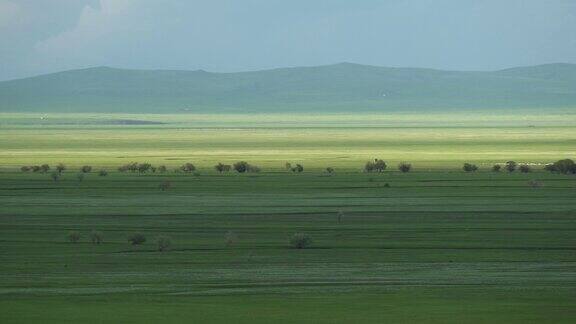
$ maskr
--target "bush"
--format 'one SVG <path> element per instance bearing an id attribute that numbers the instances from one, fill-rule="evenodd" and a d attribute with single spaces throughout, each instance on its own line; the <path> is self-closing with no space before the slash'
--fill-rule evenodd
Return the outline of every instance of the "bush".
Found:
<path id="1" fill-rule="evenodd" d="M 47 173 L 50 169 L 50 166 L 47 164 L 42 164 L 40 167 L 40 168 L 43 173 Z"/>
<path id="2" fill-rule="evenodd" d="M 304 233 L 295 233 L 290 239 L 290 244 L 293 248 L 298 249 L 305 249 L 311 246 L 312 242 L 312 240 L 310 236 Z"/>
<path id="3" fill-rule="evenodd" d="M 73 243 L 77 243 L 81 238 L 81 234 L 77 231 L 71 231 L 70 233 L 69 231 L 67 238 L 69 242 Z"/>
<path id="4" fill-rule="evenodd" d="M 478 170 L 478 167 L 476 165 L 468 163 L 464 163 L 463 168 L 464 171 L 467 172 L 474 172 Z"/>
<path id="5" fill-rule="evenodd" d="M 123 165 L 118 168 L 118 171 L 123 172 L 136 172 L 138 169 L 138 163 L 134 162 L 130 162 L 130 163 Z"/>
<path id="6" fill-rule="evenodd" d="M 551 164 L 549 164 L 545 166 L 545 170 L 552 172 L 557 172 L 563 174 L 576 174 L 576 164 L 573 160 L 569 159 L 562 159 L 564 160 L 559 160 Z"/>
<path id="7" fill-rule="evenodd" d="M 304 169 L 302 165 L 300 164 L 296 164 L 296 166 L 292 168 L 292 172 L 296 172 L 300 173 L 304 171 Z"/>
<path id="8" fill-rule="evenodd" d="M 158 251 L 163 252 L 168 251 L 170 250 L 172 246 L 172 242 L 170 238 L 171 237 L 163 236 L 159 236 L 156 241 L 157 243 Z"/>
<path id="9" fill-rule="evenodd" d="M 152 166 L 150 163 L 141 163 L 137 165 L 137 169 L 138 173 L 145 173 L 152 170 L 153 167 Z"/>
<path id="10" fill-rule="evenodd" d="M 285 164 L 285 169 L 289 171 L 293 170 L 292 169 L 292 167 L 291 163 L 287 162 Z"/>
<path id="11" fill-rule="evenodd" d="M 96 245 L 103 243 L 103 235 L 101 232 L 97 231 L 92 231 L 90 234 L 90 239 L 93 245 L 94 244 L 98 244 Z"/>
<path id="12" fill-rule="evenodd" d="M 31 167 L 32 172 L 37 173 L 35 172 L 40 172 L 42 170 L 40 166 L 36 165 L 32 166 Z"/>
<path id="13" fill-rule="evenodd" d="M 146 239 L 144 235 L 140 233 L 136 233 L 131 235 L 128 237 L 128 241 L 132 244 L 130 245 L 140 245 L 146 242 Z"/>
<path id="14" fill-rule="evenodd" d="M 19 169 L 23 172 L 27 172 L 31 171 L 31 167 L 29 166 L 23 166 Z"/>
<path id="15" fill-rule="evenodd" d="M 334 168 L 330 167 L 328 167 L 325 169 L 328 174 L 333 174 L 335 172 Z"/>
<path id="16" fill-rule="evenodd" d="M 412 168 L 411 164 L 403 162 L 398 165 L 398 169 L 403 173 L 405 173 L 410 172 Z"/>
<path id="17" fill-rule="evenodd" d="M 255 173 L 260 172 L 260 168 L 256 166 L 250 164 L 244 161 L 242 161 L 234 163 L 233 167 L 236 172 L 240 173 L 252 172 Z"/>
<path id="18" fill-rule="evenodd" d="M 190 173 L 196 170 L 196 167 L 191 163 L 186 163 L 180 167 L 180 170 L 187 173 Z"/>
<path id="19" fill-rule="evenodd" d="M 507 161 L 505 165 L 505 169 L 509 172 L 513 172 L 515 171 L 517 167 L 517 163 L 514 161 Z"/>
<path id="20" fill-rule="evenodd" d="M 530 166 L 526 165 L 527 164 L 522 164 L 521 166 L 520 164 L 519 171 L 523 173 L 527 173 L 531 172 L 531 170 Z"/>
<path id="21" fill-rule="evenodd" d="M 98 174 L 99 176 L 104 177 L 108 175 L 108 172 L 105 170 L 100 170 Z"/>
<path id="22" fill-rule="evenodd" d="M 374 159 L 374 161 L 369 161 L 365 163 L 364 170 L 366 172 L 378 172 L 380 173 L 384 171 L 387 167 L 387 166 L 386 162 L 380 159 Z"/>
<path id="23" fill-rule="evenodd" d="M 86 165 L 84 166 L 82 166 L 80 170 L 83 173 L 90 173 L 92 170 L 92 166 Z"/>
<path id="24" fill-rule="evenodd" d="M 492 171 L 495 172 L 500 172 L 502 167 L 501 165 L 497 164 L 496 164 L 492 167 Z"/>
<path id="25" fill-rule="evenodd" d="M 167 172 L 167 167 L 164 165 L 160 165 L 159 167 L 158 165 L 157 171 L 161 173 L 163 173 Z"/>

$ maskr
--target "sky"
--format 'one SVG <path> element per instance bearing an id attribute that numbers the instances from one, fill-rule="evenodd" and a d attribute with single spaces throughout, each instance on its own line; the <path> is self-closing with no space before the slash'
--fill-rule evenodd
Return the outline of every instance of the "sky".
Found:
<path id="1" fill-rule="evenodd" d="M 98 66 L 144 69 L 177 69 L 228 72 L 258 70 L 282 67 L 324 65 L 342 62 L 399 67 L 421 67 L 456 70 L 494 70 L 511 67 L 559 62 L 576 63 L 576 0 L 48 0 L 0 0 L 0 81 L 65 70 Z"/>

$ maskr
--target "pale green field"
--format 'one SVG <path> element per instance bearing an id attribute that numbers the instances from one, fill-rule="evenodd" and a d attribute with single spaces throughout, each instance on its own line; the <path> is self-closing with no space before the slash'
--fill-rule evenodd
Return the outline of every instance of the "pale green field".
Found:
<path id="1" fill-rule="evenodd" d="M 551 161 L 576 155 L 576 114 L 567 112 L 544 114 L 533 112 L 524 115 L 462 114 L 405 114 L 371 115 L 367 114 L 299 115 L 101 115 L 88 114 L 52 115 L 41 121 L 41 114 L 0 114 L 0 165 L 7 169 L 29 164 L 62 162 L 71 166 L 89 164 L 99 167 L 114 167 L 130 161 L 143 161 L 175 167 L 189 161 L 202 168 L 210 169 L 217 162 L 230 163 L 239 160 L 246 160 L 259 165 L 268 171 L 281 170 L 286 161 L 303 163 L 308 169 L 320 169 L 329 166 L 339 169 L 360 169 L 366 160 L 376 157 L 384 159 L 393 165 L 403 161 L 411 162 L 416 169 L 445 168 L 457 168 L 464 162 L 473 162 L 482 167 L 511 160 L 526 163 L 543 164 Z M 153 124 L 119 124 L 126 120 L 156 122 Z"/>

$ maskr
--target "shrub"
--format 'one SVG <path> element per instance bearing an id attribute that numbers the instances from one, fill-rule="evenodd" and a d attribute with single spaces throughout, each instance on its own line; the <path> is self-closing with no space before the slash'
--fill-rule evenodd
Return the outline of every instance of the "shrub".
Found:
<path id="1" fill-rule="evenodd" d="M 325 169 L 328 174 L 333 174 L 335 172 L 334 168 L 330 167 L 328 167 Z"/>
<path id="2" fill-rule="evenodd" d="M 289 171 L 293 170 L 292 169 L 292 167 L 291 163 L 287 162 L 285 164 L 285 169 Z"/>
<path id="3" fill-rule="evenodd" d="M 260 168 L 256 166 L 250 164 L 244 161 L 242 161 L 234 163 L 233 167 L 235 171 L 236 171 L 239 173 L 251 172 L 255 173 L 260 172 Z"/>
<path id="4" fill-rule="evenodd" d="M 104 177 L 108 175 L 108 172 L 105 170 L 100 170 L 98 174 L 99 176 Z"/>
<path id="5" fill-rule="evenodd" d="M 187 173 L 190 173 L 196 170 L 196 167 L 191 163 L 186 163 L 180 167 L 180 170 Z"/>
<path id="6" fill-rule="evenodd" d="M 159 236 L 156 241 L 157 243 L 158 251 L 163 252 L 168 251 L 170 250 L 172 246 L 172 242 L 169 236 Z"/>
<path id="7" fill-rule="evenodd" d="M 290 244 L 293 248 L 298 249 L 305 249 L 311 246 L 312 242 L 312 241 L 311 237 L 307 234 L 303 233 L 295 233 L 290 239 Z"/>
<path id="8" fill-rule="evenodd" d="M 137 169 L 138 173 L 145 173 L 152 170 L 152 165 L 149 163 L 141 163 L 137 165 Z"/>
<path id="9" fill-rule="evenodd" d="M 64 164 L 60 163 L 55 167 L 55 168 L 58 173 L 60 174 L 64 171 L 66 170 L 66 166 Z"/>
<path id="10" fill-rule="evenodd" d="M 225 233 L 224 238 L 224 242 L 226 247 L 229 247 L 236 243 L 237 239 L 237 235 L 233 232 L 231 231 L 229 231 Z"/>
<path id="11" fill-rule="evenodd" d="M 23 166 L 19 169 L 23 172 L 27 172 L 31 171 L 31 167 L 29 166 Z"/>
<path id="12" fill-rule="evenodd" d="M 531 170 L 530 166 L 526 165 L 527 164 L 522 164 L 521 166 L 520 164 L 519 171 L 523 173 L 527 173 L 531 172 Z"/>
<path id="13" fill-rule="evenodd" d="M 101 232 L 97 231 L 92 231 L 90 234 L 90 239 L 93 245 L 94 244 L 98 244 L 96 245 L 103 243 L 103 235 Z"/>
<path id="14" fill-rule="evenodd" d="M 495 172 L 500 172 L 502 168 L 502 166 L 498 164 L 496 164 L 492 167 L 492 171 Z"/>
<path id="15" fill-rule="evenodd" d="M 42 170 L 40 166 L 36 165 L 32 166 L 31 167 L 32 172 L 37 173 L 35 172 L 40 172 Z"/>
<path id="16" fill-rule="evenodd" d="M 164 191 L 168 190 L 171 186 L 171 182 L 169 181 L 165 181 L 163 182 L 159 185 L 159 189 L 162 191 Z"/>
<path id="17" fill-rule="evenodd" d="M 132 244 L 130 245 L 140 245 L 146 242 L 146 238 L 143 234 L 139 233 L 134 233 L 128 237 L 128 241 Z"/>
<path id="18" fill-rule="evenodd" d="M 136 172 L 138 169 L 138 163 L 134 162 L 130 162 L 130 163 L 123 165 L 118 168 L 118 171 L 123 172 Z"/>
<path id="19" fill-rule="evenodd" d="M 164 165 L 160 165 L 159 167 L 158 165 L 157 171 L 161 173 L 163 173 L 167 172 L 167 167 Z"/>
<path id="20" fill-rule="evenodd" d="M 507 161 L 505 165 L 505 169 L 509 172 L 513 172 L 515 171 L 517 167 L 517 163 L 514 161 Z"/>
<path id="21" fill-rule="evenodd" d="M 374 159 L 374 161 L 369 161 L 365 163 L 364 170 L 366 172 L 383 172 L 387 167 L 387 166 L 386 162 L 380 159 Z"/>
<path id="22" fill-rule="evenodd" d="M 43 173 L 47 173 L 50 169 L 50 166 L 47 164 L 42 164 L 40 167 L 40 168 Z"/>
<path id="23" fill-rule="evenodd" d="M 467 172 L 474 172 L 478 170 L 478 167 L 476 165 L 468 163 L 464 163 L 463 168 L 464 171 Z"/>
<path id="24" fill-rule="evenodd" d="M 564 160 L 559 160 L 551 164 L 549 164 L 545 166 L 545 170 L 552 172 L 557 172 L 563 174 L 576 174 L 576 164 L 573 160 L 569 159 L 562 159 Z"/>
<path id="25" fill-rule="evenodd" d="M 69 242 L 73 243 L 77 243 L 81 238 L 81 234 L 77 231 L 71 231 L 70 233 L 69 231 L 67 238 Z"/>
<path id="26" fill-rule="evenodd" d="M 53 181 L 56 182 L 60 179 L 61 175 L 60 173 L 55 171 L 56 172 L 52 172 L 51 175 L 50 175 Z"/>
<path id="27" fill-rule="evenodd" d="M 403 173 L 406 173 L 411 171 L 412 167 L 412 165 L 408 163 L 403 162 L 398 165 L 398 169 Z"/>
<path id="28" fill-rule="evenodd" d="M 92 166 L 86 165 L 84 166 L 82 166 L 80 170 L 83 173 L 90 173 L 92 170 Z"/>

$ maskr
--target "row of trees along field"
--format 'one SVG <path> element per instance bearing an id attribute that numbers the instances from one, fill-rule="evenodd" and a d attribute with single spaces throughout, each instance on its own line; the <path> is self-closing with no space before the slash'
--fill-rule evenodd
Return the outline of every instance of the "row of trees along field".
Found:
<path id="1" fill-rule="evenodd" d="M 169 171 L 165 165 L 155 166 L 149 163 L 142 163 L 132 162 L 119 167 L 117 171 L 127 173 L 125 172 L 142 174 L 147 173 L 165 173 Z M 239 173 L 257 173 L 261 171 L 261 168 L 244 161 L 240 161 L 231 165 L 227 164 L 219 163 L 213 167 L 219 173 L 225 173 L 233 170 Z M 566 174 L 576 174 L 576 163 L 570 159 L 562 159 L 544 166 L 544 170 L 557 173 Z M 499 172 L 503 170 L 510 172 L 519 171 L 523 173 L 528 173 L 532 171 L 532 167 L 527 164 L 520 164 L 514 161 L 508 161 L 503 164 L 496 164 L 491 167 L 491 171 L 495 172 Z M 387 163 L 379 158 L 365 163 L 363 171 L 369 173 L 383 173 L 387 168 Z M 52 169 L 47 163 L 42 165 L 22 166 L 21 172 L 47 173 Z M 173 171 L 198 175 L 196 166 L 191 163 L 186 163 Z M 301 164 L 292 164 L 288 162 L 285 165 L 285 169 L 294 173 L 300 173 L 304 172 L 304 166 Z M 53 168 L 52 177 L 56 179 L 67 169 L 64 164 L 60 163 Z M 399 172 L 406 173 L 412 171 L 412 164 L 403 162 L 397 165 Z M 477 165 L 470 163 L 464 163 L 462 169 L 466 172 L 475 172 L 480 169 Z M 86 165 L 79 168 L 80 174 L 92 173 L 92 166 Z M 335 172 L 335 168 L 327 167 L 324 172 L 331 174 Z M 109 175 L 106 170 L 99 170 L 97 175 L 102 176 Z"/>
<path id="2" fill-rule="evenodd" d="M 307 233 L 295 233 L 289 237 L 289 243 L 292 248 L 299 249 L 304 249 L 309 248 L 312 244 L 312 239 Z M 168 236 L 162 235 L 155 238 L 158 251 L 165 252 L 172 249 L 172 239 Z M 135 246 L 143 245 L 148 241 L 145 235 L 141 233 L 133 233 L 126 238 L 130 245 Z M 104 236 L 102 232 L 98 231 L 91 231 L 88 237 L 91 243 L 95 245 L 99 245 L 104 243 Z M 236 243 L 239 237 L 232 231 L 228 231 L 224 236 L 224 247 L 230 247 Z M 79 243 L 83 237 L 80 231 L 70 231 L 66 238 L 69 243 Z M 338 212 L 338 224 L 341 221 L 342 213 Z"/>

